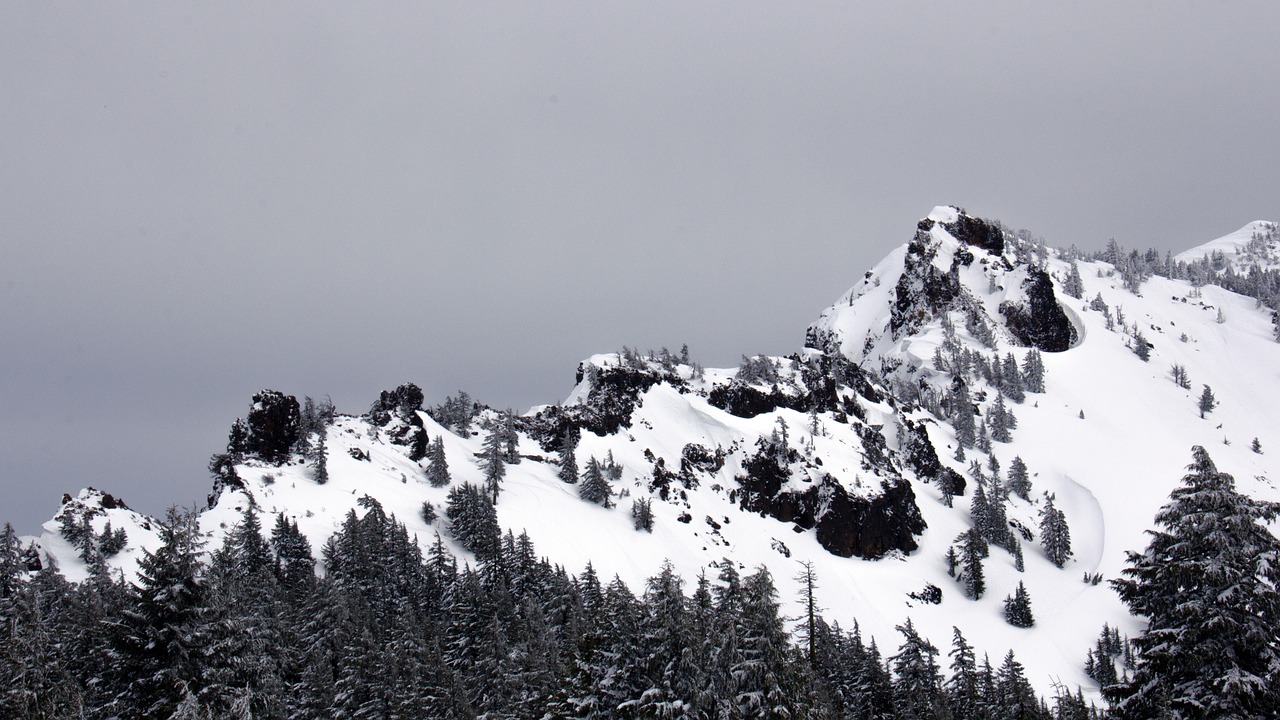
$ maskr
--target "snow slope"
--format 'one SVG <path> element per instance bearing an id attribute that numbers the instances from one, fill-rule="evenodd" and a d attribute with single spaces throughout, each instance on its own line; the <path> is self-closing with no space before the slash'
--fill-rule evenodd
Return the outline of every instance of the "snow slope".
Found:
<path id="1" fill-rule="evenodd" d="M 840 386 L 839 407 L 813 414 L 778 406 L 747 418 L 715 406 L 715 390 L 732 385 L 735 372 L 668 363 L 667 377 L 640 391 L 629 425 L 601 435 L 584 429 L 576 452 L 579 462 L 611 455 L 623 469 L 612 509 L 590 504 L 557 477 L 559 460 L 526 430 L 519 433 L 522 462 L 508 467 L 497 510 L 503 529 L 529 533 L 539 552 L 577 573 L 590 561 L 604 577 L 617 574 L 635 589 L 670 560 L 689 585 L 727 557 L 744 568 L 768 565 L 785 600 L 797 599 L 800 562 L 812 562 L 820 580 L 818 600 L 828 618 L 847 626 L 854 620 L 885 649 L 898 647 L 895 627 L 908 617 L 945 652 L 954 625 L 995 662 L 1011 647 L 1042 692 L 1054 681 L 1091 688 L 1082 662 L 1104 622 L 1134 634 L 1141 626 L 1106 585 L 1083 582 L 1086 573 L 1114 579 L 1125 563 L 1125 552 L 1143 549 L 1154 514 L 1181 479 L 1193 445 L 1204 445 L 1221 470 L 1232 473 L 1243 492 L 1280 501 L 1273 479 L 1280 477 L 1280 346 L 1273 342 L 1269 318 L 1252 300 L 1212 286 L 1196 290 L 1184 282 L 1152 278 L 1133 296 L 1107 263 L 1079 262 L 1084 299 L 1055 295 L 1072 328 L 1073 346 L 1062 352 L 1043 352 L 1047 390 L 1011 407 L 1019 420 L 1011 444 L 995 443 L 992 452 L 1005 470 L 1018 455 L 1032 471 L 1032 503 L 1010 497 L 1009 518 L 1036 532 L 1045 493 L 1052 493 L 1070 523 L 1074 555 L 1062 570 L 1052 564 L 1034 541 L 1024 542 L 1025 572 L 1018 572 L 1009 553 L 994 547 L 985 565 L 988 593 L 971 601 L 948 574 L 944 555 L 956 536 L 970 527 L 969 491 L 948 508 L 938 485 L 907 462 L 907 422 L 923 425 L 941 463 L 968 477 L 969 460 L 954 460 L 955 431 L 947 422 L 885 392 L 908 386 L 940 394 L 949 380 L 933 363 L 948 317 L 965 347 L 988 354 L 1026 353 L 1002 318 L 1002 304 L 1025 304 L 1032 249 L 1009 237 L 1000 253 L 967 244 L 946 229 L 960 218 L 959 210 L 935 208 L 923 237 L 938 273 L 954 272 L 962 292 L 946 306 L 926 307 L 895 333 L 894 312 L 909 247 L 896 249 L 826 310 L 809 330 L 809 343 L 871 371 L 869 391 Z M 426 545 L 439 533 L 450 540 L 443 510 L 448 489 L 429 486 L 423 467 L 362 417 L 339 416 L 327 432 L 330 482 L 319 486 L 301 457 L 277 468 L 251 459 L 236 467 L 245 487 L 223 491 L 200 516 L 213 548 L 248 506 L 268 527 L 278 512 L 296 519 L 317 552 L 365 493 L 375 498 Z M 876 559 L 836 556 L 823 547 L 815 530 L 742 509 L 739 476 L 760 442 L 785 426 L 792 455 L 783 492 L 837 484 L 851 497 L 872 500 L 884 494 L 880 482 L 904 478 L 927 527 L 915 538 L 916 550 L 891 551 Z M 485 429 L 461 437 L 419 412 L 429 438 L 442 437 L 454 483 L 483 481 L 479 460 Z M 128 576 L 157 540 L 149 519 L 118 507 L 95 515 L 95 528 L 109 520 L 129 533 L 129 547 L 107 562 Z M 721 468 L 693 472 L 690 487 L 674 484 L 665 501 L 652 483 L 655 465 L 675 472 L 690 442 L 724 453 Z M 36 543 L 73 581 L 85 577 L 85 567 L 52 520 Z M 1028 630 L 1011 627 L 1003 620 L 1002 601 L 1022 581 L 1030 593 L 1037 624 Z M 588 406 L 594 375 L 627 363 L 617 355 L 597 355 L 583 362 L 589 370 L 560 409 Z M 1134 339 L 1089 306 L 1096 296 L 1150 342 L 1151 359 L 1144 363 L 1131 349 Z M 782 390 L 805 389 L 797 370 L 823 353 L 810 347 L 790 359 L 777 359 Z M 652 534 L 633 530 L 631 500 L 651 497 L 656 518 Z M 965 326 L 966 312 L 987 322 L 998 350 L 989 350 Z M 1059 289 L 1071 265 L 1051 250 L 1042 261 Z M 1202 420 L 1195 403 L 1207 383 L 1221 405 Z M 1182 389 L 1168 375 L 1172 364 L 1185 366 L 1193 387 Z M 911 598 L 930 584 L 943 590 L 940 605 Z M 419 514 L 424 501 L 433 503 L 441 516 L 428 525 Z M 92 513 L 102 498 L 88 491 L 75 501 Z M 1258 224 L 1190 252 L 1209 253 Z M 974 395 L 995 398 L 993 389 L 976 385 Z M 887 460 L 877 458 L 878 437 L 887 449 Z M 657 361 L 644 361 L 646 371 L 659 372 Z M 1256 436 L 1265 454 L 1250 451 Z"/>

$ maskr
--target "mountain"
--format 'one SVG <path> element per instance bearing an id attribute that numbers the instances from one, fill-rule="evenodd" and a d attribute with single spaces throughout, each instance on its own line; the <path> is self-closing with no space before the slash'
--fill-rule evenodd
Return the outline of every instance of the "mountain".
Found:
<path id="1" fill-rule="evenodd" d="M 576 386 L 563 402 L 513 417 L 459 396 L 424 411 L 422 393 L 411 384 L 383 393 L 367 414 L 335 414 L 269 390 L 255 396 L 246 420 L 234 423 L 228 449 L 210 464 L 217 480 L 199 521 L 214 548 L 250 507 L 267 527 L 278 513 L 294 520 L 317 552 L 367 495 L 401 520 L 425 548 L 439 535 L 463 562 L 475 562 L 452 533 L 445 512 L 452 489 L 467 481 L 484 487 L 492 456 L 505 457 L 496 511 L 502 529 L 529 535 L 539 553 L 577 574 L 587 565 L 638 588 L 668 560 L 688 584 L 727 558 L 744 569 L 768 565 L 787 604 L 799 601 L 801 564 L 810 562 L 818 578 L 817 601 L 826 616 L 894 648 L 904 619 L 942 648 L 958 626 L 978 649 L 997 659 L 1012 648 L 1042 693 L 1053 683 L 1096 689 L 1084 671 L 1085 657 L 1105 623 L 1133 635 L 1143 628 L 1107 584 L 1125 565 L 1125 552 L 1144 549 L 1153 517 L 1182 477 L 1194 445 L 1203 446 L 1247 495 L 1278 501 L 1280 437 L 1280 352 L 1268 312 L 1249 296 L 1160 276 L 1141 277 L 1136 295 L 1113 264 L 1044 246 L 954 207 L 937 207 L 918 224 L 913 238 L 865 274 L 806 330 L 804 347 L 788 357 L 745 357 L 739 369 L 703 369 L 685 353 L 624 351 L 592 356 L 578 365 Z M 158 546 L 155 522 L 100 491 L 88 490 L 70 498 L 32 543 L 72 581 L 87 576 L 75 539 L 124 529 L 128 542 L 107 564 L 131 576 L 144 551 Z M 976 601 L 966 596 L 964 567 L 949 569 L 948 556 L 976 523 L 992 545 L 982 567 L 986 590 Z M 1254 232 L 1274 254 L 1276 224 L 1256 224 L 1178 256 L 1195 260 L 1243 243 L 1231 258 L 1261 256 Z M 582 474 L 594 458 L 614 493 L 604 505 L 581 499 L 581 485 L 563 482 L 561 458 L 571 446 Z M 1004 602 L 1022 583 L 1029 595 L 1036 624 L 1023 629 L 1005 622 Z M 1051 502 L 1069 528 L 1069 556 L 1060 540 L 1043 548 L 1041 519 Z M 429 482 L 431 444 L 442 446 L 452 482 L 439 488 Z M 1030 487 L 1009 491 L 1015 458 L 1025 464 Z M 637 503 L 651 508 L 652 531 L 637 529 Z M 1198 403 L 1207 385 L 1218 403 L 1202 417 Z"/>

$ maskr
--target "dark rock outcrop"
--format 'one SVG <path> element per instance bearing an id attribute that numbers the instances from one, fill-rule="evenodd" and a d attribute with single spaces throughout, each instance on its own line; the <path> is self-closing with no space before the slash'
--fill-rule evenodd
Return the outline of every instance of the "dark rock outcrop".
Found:
<path id="1" fill-rule="evenodd" d="M 1052 280 L 1046 271 L 1036 268 L 1030 268 L 1028 277 L 1022 285 L 1028 299 L 1026 304 L 1005 302 L 999 309 L 1005 317 L 1006 327 L 1022 344 L 1033 347 L 1045 352 L 1061 352 L 1070 348 L 1077 338 L 1075 329 L 1060 306 L 1054 293 Z"/>

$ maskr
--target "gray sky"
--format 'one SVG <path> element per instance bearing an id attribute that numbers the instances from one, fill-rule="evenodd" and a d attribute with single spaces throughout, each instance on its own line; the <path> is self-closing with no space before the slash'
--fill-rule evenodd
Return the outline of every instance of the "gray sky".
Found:
<path id="1" fill-rule="evenodd" d="M 733 364 L 740 355 L 799 349 L 806 324 L 888 251 L 911 237 L 916 219 L 946 202 L 1032 230 L 1054 244 L 1098 248 L 1110 236 L 1127 246 L 1184 249 L 1259 219 L 1279 219 L 1280 5 L 1273 3 L 870 3 L 564 3 L 540 0 L 520 3 L 5 3 L 0 9 L 0 514 L 28 534 L 53 513 L 62 492 L 95 485 L 147 512 L 203 500 L 209 484 L 204 465 L 261 387 L 333 398 L 341 411 L 360 412 L 383 389 L 416 381 L 433 404 L 461 387 L 489 404 L 520 408 L 563 398 L 581 358 L 628 344 L 644 349 L 687 344 L 708 367 Z"/>

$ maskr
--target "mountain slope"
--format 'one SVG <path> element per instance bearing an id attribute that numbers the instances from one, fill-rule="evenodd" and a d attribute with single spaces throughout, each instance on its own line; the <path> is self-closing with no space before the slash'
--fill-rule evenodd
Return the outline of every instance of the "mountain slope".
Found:
<path id="1" fill-rule="evenodd" d="M 1133 634 L 1141 628 L 1106 584 L 1083 582 L 1085 574 L 1113 578 L 1124 565 L 1124 552 L 1145 547 L 1144 532 L 1182 475 L 1193 445 L 1203 445 L 1246 494 L 1277 501 L 1274 428 L 1280 427 L 1280 346 L 1273 342 L 1269 317 L 1253 300 L 1213 287 L 1153 277 L 1132 295 L 1107 263 L 1077 261 L 1083 289 L 1080 300 L 1062 292 L 1073 262 L 954 208 L 941 207 L 922 220 L 912 241 L 892 253 L 820 315 L 806 335 L 806 348 L 788 358 L 753 358 L 740 369 L 702 369 L 682 356 L 623 353 L 592 356 L 580 365 L 578 384 L 565 402 L 513 419 L 520 463 L 507 465 L 496 512 L 503 529 L 528 533 L 539 551 L 577 573 L 590 561 L 604 577 L 616 574 L 636 588 L 668 559 L 688 583 L 726 557 L 744 567 L 768 564 L 785 600 L 797 599 L 800 562 L 812 562 L 820 580 L 817 599 L 828 617 L 847 625 L 854 618 L 887 649 L 899 641 L 893 628 L 909 616 L 922 634 L 945 647 L 954 626 L 996 659 L 1012 647 L 1041 691 L 1053 680 L 1090 687 L 1083 658 L 1104 622 Z M 443 511 L 451 487 L 432 487 L 409 439 L 420 432 L 443 443 L 453 483 L 484 483 L 484 440 L 504 425 L 502 414 L 482 408 L 467 432 L 440 424 L 446 413 L 417 411 L 420 396 L 399 414 L 339 415 L 325 428 L 329 481 L 319 485 L 313 464 L 295 452 L 281 465 L 249 454 L 234 459 L 234 475 L 219 483 L 200 522 L 215 547 L 246 506 L 261 514 L 265 526 L 277 512 L 295 519 L 317 552 L 364 495 L 373 496 L 427 546 L 439 531 L 463 560 L 471 556 L 451 539 Z M 1044 391 L 1004 400 L 1018 419 L 1010 441 L 991 444 L 1003 476 L 1019 456 L 1032 472 L 1029 499 L 1010 496 L 1004 510 L 1020 534 L 1024 572 L 1011 553 L 994 546 L 984 564 L 987 594 L 971 601 L 947 569 L 947 549 L 973 524 L 974 460 L 989 474 L 989 455 L 971 447 L 956 460 L 961 428 L 954 376 L 961 376 L 980 435 L 1008 378 L 974 369 L 1011 354 L 1022 369 L 1035 348 L 1044 367 Z M 158 542 L 147 518 L 104 504 L 101 493 L 86 492 L 63 508 L 101 533 L 108 519 L 128 532 L 129 544 L 107 564 L 131 574 L 142 551 Z M 620 471 L 611 508 L 587 502 L 559 478 L 561 449 L 577 437 L 577 462 L 611 457 Z M 1060 569 L 1036 542 L 1047 492 L 1069 522 L 1073 555 Z M 52 520 L 36 543 L 73 580 L 86 576 L 77 551 Z M 1022 630 L 1004 622 L 1002 601 L 1021 581 L 1030 593 L 1037 624 Z M 639 498 L 653 502 L 653 532 L 635 531 L 630 509 Z M 1196 404 L 1203 384 L 1211 385 L 1220 405 L 1201 420 Z M 1168 372 L 1174 363 L 1186 369 L 1191 389 L 1174 384 Z M 428 524 L 420 513 L 424 502 L 433 503 L 438 517 Z M 942 491 L 966 486 L 950 508 Z M 1134 352 L 1139 334 L 1147 344 L 1147 362 Z M 941 603 L 928 602 L 930 585 L 941 590 Z M 1265 454 L 1250 449 L 1256 436 Z"/>

